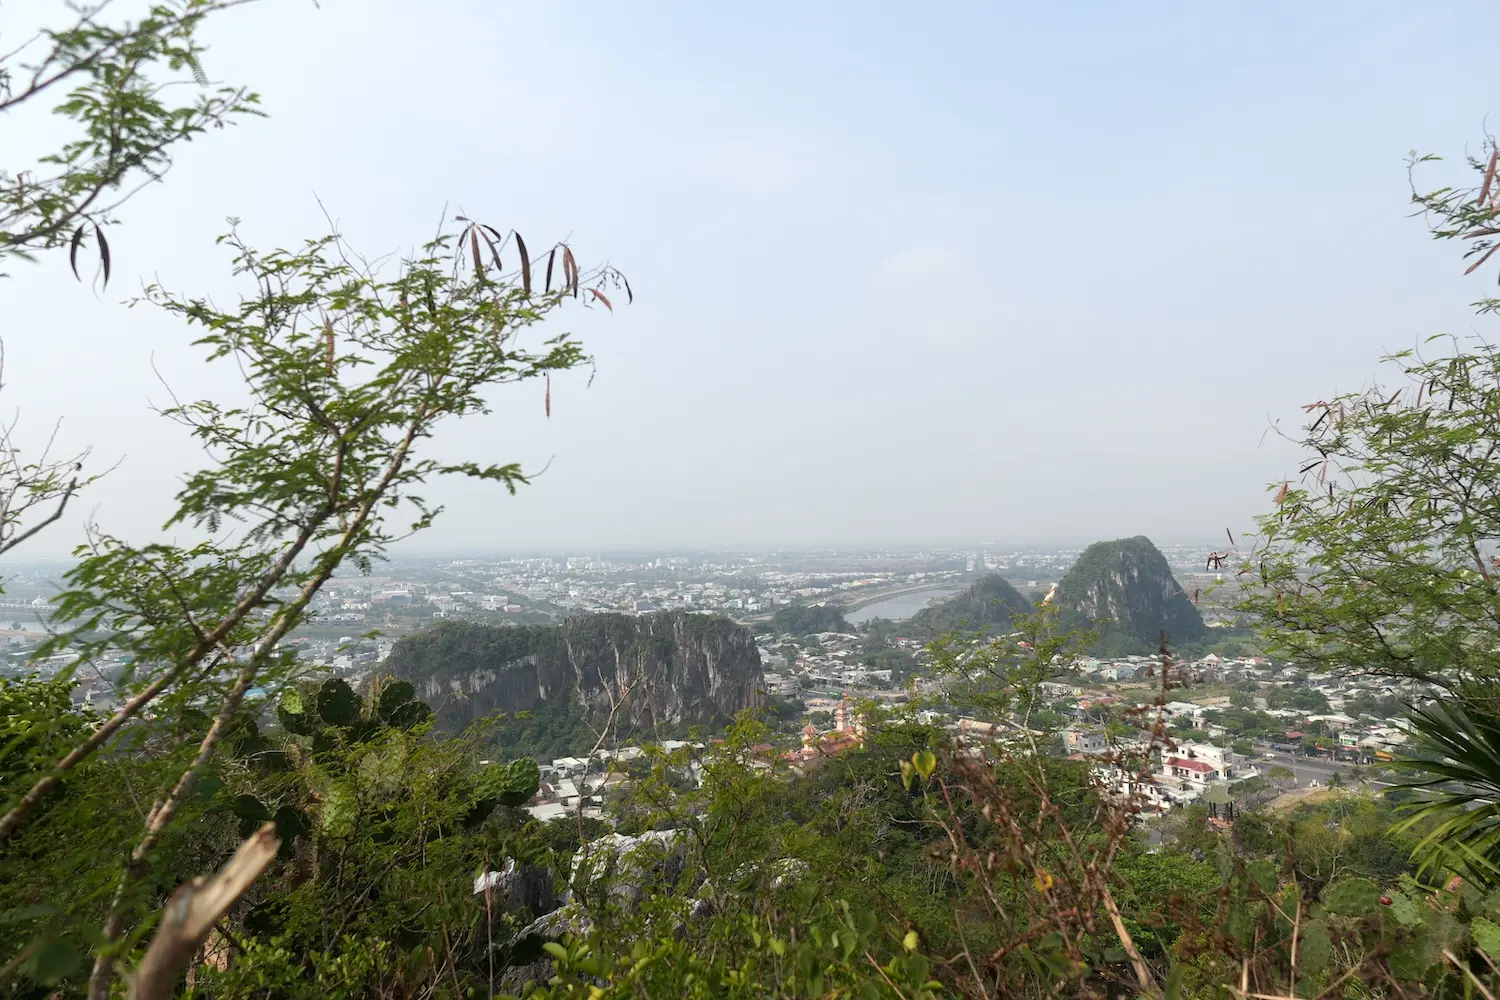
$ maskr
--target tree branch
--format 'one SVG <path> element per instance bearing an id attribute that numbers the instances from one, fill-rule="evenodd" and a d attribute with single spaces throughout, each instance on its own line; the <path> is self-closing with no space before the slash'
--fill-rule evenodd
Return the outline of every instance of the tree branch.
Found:
<path id="1" fill-rule="evenodd" d="M 169 1000 L 174 994 L 181 975 L 213 928 L 243 895 L 274 858 L 280 845 L 273 823 L 267 823 L 241 845 L 227 865 L 212 879 L 196 878 L 178 888 L 163 907 L 161 923 L 132 979 L 128 997 L 132 1000 Z"/>
<path id="2" fill-rule="evenodd" d="M 77 488 L 77 479 L 73 478 L 69 483 L 62 495 L 58 505 L 51 515 L 22 533 L 0 543 L 0 554 L 4 554 L 36 534 L 44 528 L 60 519 L 69 501 Z"/>

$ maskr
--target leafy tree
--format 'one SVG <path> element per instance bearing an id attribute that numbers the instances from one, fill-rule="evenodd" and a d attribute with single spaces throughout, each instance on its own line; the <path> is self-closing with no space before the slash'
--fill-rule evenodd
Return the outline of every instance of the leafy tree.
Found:
<path id="1" fill-rule="evenodd" d="M 829 632 L 853 632 L 852 628 L 838 607 L 824 604 L 807 606 L 791 606 L 778 609 L 772 616 L 771 625 L 773 631 L 781 634 L 802 635 Z"/>
<path id="2" fill-rule="evenodd" d="M 538 339 L 530 329 L 564 301 L 563 290 L 535 288 L 528 270 L 506 276 L 497 270 L 501 242 L 474 225 L 446 232 L 387 273 L 365 264 L 337 235 L 311 241 L 298 250 L 259 253 L 232 234 L 224 238 L 247 290 L 239 304 L 226 309 L 152 285 L 143 300 L 198 329 L 209 361 L 235 364 L 246 380 L 245 400 L 179 401 L 165 412 L 192 432 L 212 454 L 212 464 L 187 478 L 168 524 L 205 534 L 204 541 L 139 546 L 97 530 L 66 577 L 67 588 L 57 600 L 59 618 L 73 626 L 48 642 L 39 656 L 69 647 L 81 656 L 60 683 L 107 655 L 128 654 L 120 708 L 53 758 L 55 742 L 11 768 L 0 794 L 0 848 L 22 854 L 66 836 L 70 810 L 41 808 L 73 793 L 82 766 L 126 752 L 139 739 L 151 750 L 136 793 L 151 805 L 135 833 L 94 858 L 90 877 L 109 891 L 81 902 L 74 927 L 92 924 L 90 994 L 105 995 L 120 963 L 138 957 L 166 881 L 207 866 L 178 867 L 163 860 L 178 844 L 176 825 L 205 807 L 212 769 L 240 724 L 251 687 L 282 688 L 300 673 L 294 652 L 279 642 L 308 616 L 310 603 L 338 568 L 349 565 L 367 570 L 395 538 L 428 527 L 441 511 L 422 499 L 423 485 L 448 474 L 495 482 L 512 491 L 528 480 L 518 465 L 441 461 L 425 454 L 426 442 L 450 419 L 484 412 L 494 388 L 542 378 L 586 362 L 580 344 L 563 334 Z M 583 284 L 570 250 L 561 250 L 568 293 Z M 317 709 L 355 711 L 347 695 Z M 209 845 L 189 856 L 204 860 L 215 855 Z M 43 875 L 65 881 L 65 867 Z M 39 729 L 57 728 L 33 715 Z"/>
<path id="3" fill-rule="evenodd" d="M 1459 788 L 1484 789 L 1492 777 L 1486 770 L 1500 687 L 1500 563 L 1492 544 L 1500 534 L 1500 498 L 1489 485 L 1500 477 L 1500 352 L 1488 343 L 1454 343 L 1449 351 L 1430 356 L 1409 350 L 1387 357 L 1400 382 L 1313 404 L 1301 440 L 1311 453 L 1301 482 L 1276 487 L 1276 510 L 1260 519 L 1261 543 L 1243 570 L 1255 579 L 1240 608 L 1254 615 L 1272 646 L 1302 662 L 1415 680 L 1447 689 L 1443 705 L 1411 715 L 1417 732 L 1406 767 L 1415 784 L 1432 793 L 1407 822 L 1427 825 L 1430 834 L 1418 843 L 1427 869 L 1454 868 L 1486 881 L 1496 880 L 1495 809 Z M 1470 161 L 1478 183 L 1412 193 L 1439 239 L 1461 239 L 1478 269 L 1495 253 L 1500 191 L 1494 180 L 1500 151 L 1491 143 L 1486 161 Z M 1476 305 L 1481 314 L 1494 313 L 1500 300 L 1486 297 Z M 1464 784 L 1438 789 L 1447 780 Z"/>
<path id="4" fill-rule="evenodd" d="M 1282 655 L 1320 666 L 1416 679 L 1453 688 L 1500 679 L 1500 635 L 1494 612 L 1500 597 L 1492 540 L 1500 536 L 1500 498 L 1485 487 L 1500 471 L 1500 347 L 1452 343 L 1453 351 L 1428 357 L 1411 350 L 1384 359 L 1396 370 L 1397 382 L 1309 405 L 1310 418 L 1299 440 L 1310 453 L 1300 482 L 1275 487 L 1276 510 L 1260 519 L 1261 545 L 1243 568 L 1259 585 L 1249 590 L 1241 608 L 1255 615 L 1267 639 Z M 1492 170 L 1476 162 L 1476 171 L 1490 178 L 1477 188 L 1446 187 L 1412 197 L 1432 221 L 1436 237 L 1468 240 L 1469 252 L 1489 259 L 1497 214 Z M 1478 304 L 1480 313 L 1495 312 L 1500 300 L 1486 298 Z"/>
<path id="5" fill-rule="evenodd" d="M 40 252 L 70 244 L 73 270 L 77 273 L 79 249 L 87 243 L 98 254 L 105 284 L 111 275 L 112 255 L 104 233 L 121 205 L 145 184 L 162 179 L 178 146 L 210 129 L 227 126 L 246 114 L 259 114 L 257 96 L 246 88 L 211 84 L 202 63 L 204 23 L 246 0 L 187 0 L 155 5 L 140 20 L 109 23 L 101 7 L 70 6 L 71 24 L 43 28 L 27 43 L 0 56 L 0 114 L 13 123 L 29 109 L 55 99 L 52 111 L 68 135 L 58 150 L 41 156 L 33 165 L 0 166 L 0 278 L 10 260 L 31 260 Z M 56 456 L 50 445 L 34 458 L 26 458 L 16 440 L 16 422 L 0 426 L 0 555 L 60 518 L 71 499 L 99 476 L 82 468 L 90 453 Z"/>
<path id="6" fill-rule="evenodd" d="M 107 281 L 111 259 L 102 232 L 120 205 L 146 183 L 160 179 L 170 168 L 175 147 L 247 114 L 257 114 L 258 96 L 244 87 L 212 84 L 200 59 L 205 51 L 200 35 L 206 21 L 247 0 L 185 0 L 153 6 L 141 20 L 107 24 L 99 9 L 75 8 L 73 23 L 61 28 L 43 28 L 30 42 L 0 58 L 0 113 L 13 112 L 32 102 L 59 99 L 52 112 L 68 126 L 70 137 L 57 152 L 42 156 L 36 169 L 0 170 L 0 262 L 73 242 L 74 252 L 85 237 L 97 242 Z"/>
<path id="7" fill-rule="evenodd" d="M 1289 709 L 1309 713 L 1319 713 L 1326 714 L 1332 711 L 1326 695 L 1316 689 L 1298 686 L 1274 687 L 1267 690 L 1267 704 L 1270 709 Z"/>
<path id="8" fill-rule="evenodd" d="M 1378 696 L 1367 694 L 1359 694 L 1346 699 L 1343 710 L 1345 714 L 1357 718 L 1368 716 L 1380 719 L 1397 719 L 1405 714 L 1407 707 L 1400 699 L 1389 695 Z"/>

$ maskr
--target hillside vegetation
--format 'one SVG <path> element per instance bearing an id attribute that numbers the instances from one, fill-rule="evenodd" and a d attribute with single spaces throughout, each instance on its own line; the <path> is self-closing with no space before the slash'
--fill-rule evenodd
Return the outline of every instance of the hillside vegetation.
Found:
<path id="1" fill-rule="evenodd" d="M 947 632 L 1009 632 L 1016 616 L 1029 615 L 1034 611 L 1032 604 L 1004 578 L 998 575 L 986 575 L 962 592 L 920 610 L 910 619 L 906 630 L 914 635 L 931 637 Z"/>
<path id="2" fill-rule="evenodd" d="M 772 617 L 768 627 L 773 632 L 800 636 L 830 632 L 849 633 L 854 630 L 838 606 L 825 604 L 797 605 L 779 608 Z"/>

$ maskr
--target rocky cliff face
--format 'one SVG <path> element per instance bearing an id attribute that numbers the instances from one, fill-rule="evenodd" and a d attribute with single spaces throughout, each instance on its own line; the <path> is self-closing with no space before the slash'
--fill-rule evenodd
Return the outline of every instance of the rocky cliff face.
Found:
<path id="1" fill-rule="evenodd" d="M 1199 612 L 1174 578 L 1164 556 L 1147 537 L 1139 536 L 1092 544 L 1058 585 L 1055 599 L 1060 607 L 1096 621 L 1107 620 L 1106 632 L 1122 632 L 1142 644 L 1155 647 L 1163 630 L 1172 642 L 1200 638 L 1207 632 Z"/>
<path id="2" fill-rule="evenodd" d="M 705 723 L 749 707 L 764 682 L 758 653 L 750 630 L 723 617 L 664 612 L 640 617 L 617 614 L 579 616 L 556 626 L 495 627 L 452 621 L 397 641 L 384 667 L 415 684 L 418 696 L 431 705 L 443 726 L 455 728 L 497 711 L 513 712 L 530 709 L 544 701 L 564 700 L 603 716 L 611 710 L 611 694 L 631 689 L 618 720 L 644 725 Z"/>

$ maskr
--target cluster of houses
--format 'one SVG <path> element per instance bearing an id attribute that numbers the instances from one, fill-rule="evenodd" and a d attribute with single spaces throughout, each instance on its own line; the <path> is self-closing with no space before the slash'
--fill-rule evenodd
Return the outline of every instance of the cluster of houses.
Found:
<path id="1" fill-rule="evenodd" d="M 1075 759 L 1094 761 L 1095 774 L 1105 792 L 1133 799 L 1139 813 L 1145 815 L 1158 814 L 1203 800 L 1211 789 L 1260 776 L 1260 770 L 1249 756 L 1210 743 L 1178 741 L 1148 757 L 1122 749 L 1112 753 L 1106 745 L 1102 734 L 1096 731 L 1070 729 L 1065 734 L 1069 755 Z"/>
<path id="2" fill-rule="evenodd" d="M 824 632 L 815 635 L 816 647 L 807 644 L 805 636 L 779 635 L 761 635 L 757 640 L 768 693 L 795 699 L 804 689 L 854 687 L 889 691 L 894 679 L 890 670 L 872 668 L 862 662 L 863 637 L 852 633 Z M 789 647 L 797 647 L 795 658 L 783 654 Z M 897 640 L 897 648 L 903 648 L 910 640 Z"/>
<path id="3" fill-rule="evenodd" d="M 614 749 L 598 749 L 586 758 L 570 756 L 555 759 L 539 765 L 541 780 L 537 793 L 524 809 L 534 817 L 543 821 L 582 813 L 585 817 L 603 818 L 606 799 L 630 784 L 628 765 L 645 757 L 645 750 L 639 746 L 629 745 Z M 701 784 L 703 774 L 701 762 L 696 755 L 681 767 L 684 777 L 696 786 Z M 660 743 L 661 749 L 669 754 L 687 747 L 702 751 L 704 744 L 678 740 L 665 740 Z M 482 767 L 498 763 L 482 759 Z"/>

